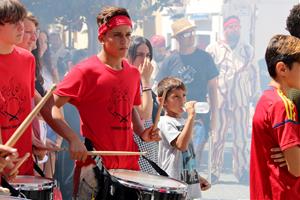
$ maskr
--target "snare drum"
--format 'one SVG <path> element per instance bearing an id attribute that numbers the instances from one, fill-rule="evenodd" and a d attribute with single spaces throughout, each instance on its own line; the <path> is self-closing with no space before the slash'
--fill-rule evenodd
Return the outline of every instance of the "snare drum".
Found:
<path id="1" fill-rule="evenodd" d="M 17 190 L 19 190 L 22 195 L 21 196 L 25 195 L 24 196 L 29 199 L 36 200 L 52 200 L 53 198 L 53 194 L 54 182 L 50 179 L 41 177 L 33 176 L 17 176 L 15 180 L 9 183 Z"/>
<path id="2" fill-rule="evenodd" d="M 112 169 L 108 172 L 120 182 L 124 187 L 132 189 L 137 194 L 137 199 L 142 200 L 185 200 L 187 195 L 187 184 L 178 180 L 162 176 L 156 175 L 148 174 L 144 172 L 120 169 Z"/>
<path id="3" fill-rule="evenodd" d="M 4 195 L 0 195 L 0 199 L 3 200 L 28 200 L 28 199 L 17 197 L 8 196 Z"/>

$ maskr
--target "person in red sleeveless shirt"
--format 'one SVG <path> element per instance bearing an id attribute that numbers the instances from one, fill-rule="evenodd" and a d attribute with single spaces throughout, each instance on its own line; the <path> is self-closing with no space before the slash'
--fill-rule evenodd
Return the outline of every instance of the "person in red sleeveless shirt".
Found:
<path id="1" fill-rule="evenodd" d="M 81 123 L 81 134 L 92 143 L 95 150 L 116 151 L 138 151 L 138 148 L 133 138 L 133 130 L 145 141 L 158 141 L 160 138 L 157 130 L 152 130 L 153 128 L 144 129 L 139 121 L 133 106 L 141 104 L 140 93 L 140 75 L 138 70 L 127 62 L 125 58 L 130 44 L 132 29 L 132 23 L 129 15 L 126 9 L 115 7 L 105 7 L 97 17 L 98 28 L 98 39 L 102 46 L 102 50 L 97 54 L 79 63 L 69 72 L 58 86 L 54 96 L 55 104 L 52 110 L 53 116 L 58 112 L 60 107 L 67 103 L 74 105 L 79 111 Z M 79 199 L 91 198 L 98 190 L 91 163 L 91 159 L 87 159 L 85 163 L 77 163 L 77 170 L 81 170 L 80 178 L 85 180 L 80 182 L 78 194 Z M 139 170 L 138 160 L 139 156 L 101 156 L 103 165 L 108 169 L 124 169 Z M 81 188 L 88 188 L 91 190 L 82 192 Z M 67 127 L 66 131 L 74 132 Z M 78 178 L 75 172 L 75 180 Z"/>
<path id="2" fill-rule="evenodd" d="M 265 54 L 265 57 L 269 73 L 273 80 L 270 82 L 270 88 L 264 91 L 257 104 L 253 119 L 250 164 L 250 199 L 256 200 L 261 199 L 267 200 L 286 199 L 300 199 L 300 193 L 294 191 L 299 191 L 300 163 L 300 125 L 297 110 L 293 102 L 286 96 L 291 88 L 300 89 L 300 81 L 299 77 L 300 71 L 300 40 L 294 36 L 280 35 L 274 35 L 270 41 Z M 273 160 L 272 155 L 274 153 L 269 150 L 275 147 L 280 147 L 286 160 L 287 166 L 281 167 Z"/>

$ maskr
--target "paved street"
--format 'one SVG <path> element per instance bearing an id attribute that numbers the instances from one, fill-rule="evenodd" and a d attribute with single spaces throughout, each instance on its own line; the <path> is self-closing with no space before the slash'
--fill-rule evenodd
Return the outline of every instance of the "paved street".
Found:
<path id="1" fill-rule="evenodd" d="M 232 173 L 232 141 L 229 135 L 229 142 L 228 140 L 225 144 L 224 161 L 224 166 L 219 182 L 211 187 L 208 191 L 202 192 L 202 200 L 249 200 L 250 198 L 249 189 L 249 185 L 243 185 L 238 183 L 238 181 Z M 208 170 L 207 165 L 207 160 L 208 151 L 207 147 L 206 147 L 203 153 L 203 162 L 201 165 L 201 176 L 205 177 L 206 179 Z M 250 141 L 247 141 L 248 147 L 249 148 Z"/>
<path id="2" fill-rule="evenodd" d="M 222 173 L 224 174 L 221 174 L 220 182 L 218 184 L 212 185 L 211 189 L 202 193 L 203 198 L 201 199 L 206 200 L 245 200 L 249 199 L 249 186 L 247 185 L 239 185 L 235 177 L 231 174 L 227 173 Z"/>

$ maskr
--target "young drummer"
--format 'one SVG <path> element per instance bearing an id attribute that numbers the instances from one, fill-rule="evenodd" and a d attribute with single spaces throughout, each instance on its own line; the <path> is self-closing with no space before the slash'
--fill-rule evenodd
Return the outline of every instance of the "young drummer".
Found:
<path id="1" fill-rule="evenodd" d="M 132 118 L 134 113 L 133 106 L 141 104 L 140 95 L 140 78 L 139 71 L 128 63 L 124 58 L 126 56 L 130 42 L 132 29 L 132 22 L 126 9 L 114 7 L 105 7 L 97 17 L 97 22 L 99 26 L 98 39 L 102 45 L 102 50 L 96 55 L 91 57 L 80 63 L 72 69 L 58 86 L 54 96 L 55 102 L 52 112 L 54 117 L 59 110 L 64 104 L 69 103 L 73 104 L 79 111 L 81 120 L 81 133 L 92 146 L 97 150 L 132 151 L 139 151 L 133 139 Z M 81 168 L 80 182 L 77 196 L 81 199 L 89 199 L 105 186 L 97 185 L 93 170 L 92 159 L 82 164 L 77 163 L 77 173 Z M 139 156 L 102 156 L 102 161 L 105 167 L 109 169 L 124 169 L 139 170 L 138 160 Z M 145 130 L 133 121 L 133 126 L 135 133 L 139 135 L 144 141 L 155 141 L 159 140 L 158 131 L 152 131 L 152 127 Z M 66 125 L 65 130 L 76 134 Z M 77 174 L 75 180 L 79 179 Z M 75 185 L 75 194 L 77 188 Z"/>
<path id="2" fill-rule="evenodd" d="M 40 101 L 40 97 L 34 89 L 35 73 L 35 61 L 33 55 L 28 51 L 22 48 L 15 46 L 23 41 L 24 29 L 23 21 L 27 13 L 25 7 L 17 0 L 1 0 L 0 3 L 0 85 L 0 115 L 1 141 L 4 145 L 11 136 L 29 114 L 31 112 L 33 101 L 37 102 Z M 50 99 L 41 110 L 42 117 L 52 126 L 53 129 L 70 142 L 70 152 L 73 159 L 85 159 L 87 155 L 86 149 L 80 140 L 78 136 L 63 131 L 62 123 L 57 123 L 51 116 L 51 110 L 50 106 L 53 99 Z M 32 143 L 31 126 L 29 126 L 14 146 L 18 150 L 20 157 L 23 157 L 27 152 L 32 154 Z M 24 175 L 33 175 L 33 161 L 31 155 L 19 169 L 19 174 Z"/>
<path id="3" fill-rule="evenodd" d="M 22 48 L 14 46 L 23 40 L 24 26 L 23 21 L 27 13 L 25 8 L 18 0 L 2 0 L 0 3 L 0 64 L 0 116 L 1 138 L 1 142 L 4 144 L 10 137 L 31 111 L 33 96 L 34 98 L 34 78 L 35 70 L 34 59 L 30 52 L 27 51 Z M 26 152 L 32 153 L 31 129 L 29 126 L 14 147 L 17 149 L 21 158 Z M 31 156 L 19 169 L 20 174 L 33 175 L 33 162 Z"/>

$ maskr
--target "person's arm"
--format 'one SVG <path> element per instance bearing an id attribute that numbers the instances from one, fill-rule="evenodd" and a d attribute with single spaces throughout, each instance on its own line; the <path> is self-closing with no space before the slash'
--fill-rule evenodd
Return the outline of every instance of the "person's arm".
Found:
<path id="1" fill-rule="evenodd" d="M 153 71 L 153 67 L 149 59 L 144 59 L 144 63 L 138 67 L 139 71 L 141 75 L 142 89 L 142 104 L 136 107 L 141 118 L 142 119 L 151 119 L 152 115 L 153 103 L 151 91 L 151 75 Z"/>
<path id="2" fill-rule="evenodd" d="M 197 102 L 193 101 L 191 101 L 186 103 L 185 107 L 188 114 L 188 116 L 185 124 L 183 129 L 176 139 L 174 139 L 171 143 L 171 145 L 176 147 L 178 150 L 182 151 L 186 151 L 192 138 L 193 129 L 196 113 L 195 114 L 194 104 Z"/>
<path id="3" fill-rule="evenodd" d="M 68 97 L 63 97 L 55 95 L 49 98 L 49 99 L 41 110 L 40 112 L 44 119 L 50 126 L 53 130 L 69 142 L 69 148 L 70 154 L 72 159 L 77 160 L 85 160 L 87 157 L 87 152 L 86 148 L 77 135 L 70 127 L 64 119 L 60 108 L 70 100 L 70 98 Z M 37 94 L 35 96 L 35 102 L 39 102 L 41 97 Z"/>
<path id="4" fill-rule="evenodd" d="M 150 128 L 145 129 L 140 119 L 140 117 L 136 109 L 134 107 L 132 110 L 132 122 L 133 130 L 136 135 L 140 136 L 143 141 L 146 142 L 150 142 L 162 140 L 161 139 L 159 135 L 159 129 L 155 128 L 157 129 L 153 130 L 153 126 L 148 127 Z"/>
<path id="5" fill-rule="evenodd" d="M 210 124 L 210 129 L 213 134 L 216 130 L 217 116 L 218 103 L 217 92 L 217 77 L 208 81 L 208 90 L 210 106 L 211 115 Z"/>
<path id="6" fill-rule="evenodd" d="M 132 110 L 132 125 L 134 133 L 137 133 L 135 134 L 139 135 L 144 131 L 144 127 L 140 119 L 139 113 L 138 112 L 135 107 Z"/>
<path id="7" fill-rule="evenodd" d="M 297 177 L 300 177 L 300 147 L 298 146 L 294 146 L 292 147 L 287 149 L 283 151 L 283 154 L 286 160 L 288 171 L 293 175 Z"/>

